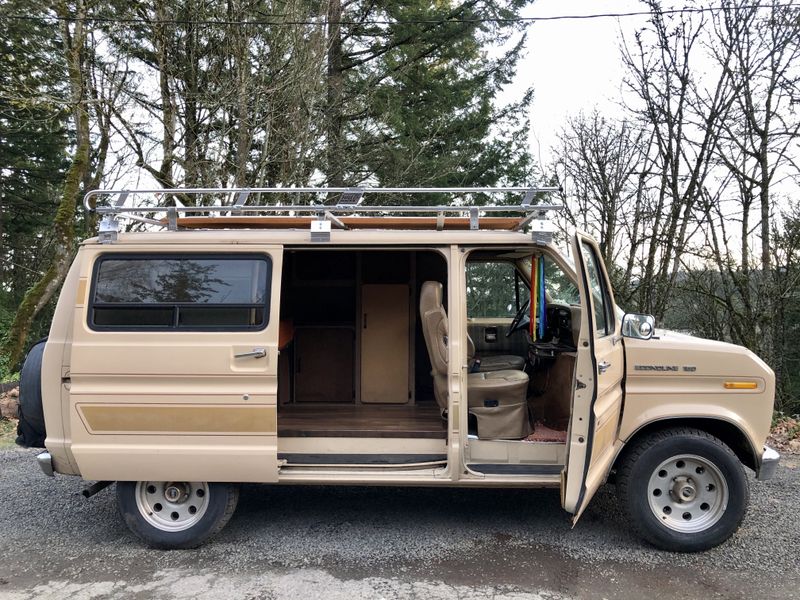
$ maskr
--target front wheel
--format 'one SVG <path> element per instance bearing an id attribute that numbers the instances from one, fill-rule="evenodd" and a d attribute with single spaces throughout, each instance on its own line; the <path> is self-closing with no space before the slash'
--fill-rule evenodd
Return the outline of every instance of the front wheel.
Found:
<path id="1" fill-rule="evenodd" d="M 627 453 L 618 472 L 617 487 L 621 498 L 634 529 L 645 539 L 657 547 L 671 551 L 690 552 L 707 550 L 727 540 L 738 528 L 745 514 L 749 497 L 748 484 L 741 464 L 735 454 L 719 439 L 703 431 L 689 428 L 675 428 L 654 433 L 637 442 Z"/>
<path id="2" fill-rule="evenodd" d="M 226 483 L 184 482 L 118 482 L 116 491 L 118 508 L 123 519 L 133 533 L 152 547 L 164 549 L 181 549 L 194 548 L 222 529 L 234 513 L 238 500 L 238 486 Z"/>

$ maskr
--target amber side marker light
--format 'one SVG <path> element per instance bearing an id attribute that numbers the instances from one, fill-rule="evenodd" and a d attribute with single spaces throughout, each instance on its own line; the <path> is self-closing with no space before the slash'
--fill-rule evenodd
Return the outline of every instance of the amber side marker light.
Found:
<path id="1" fill-rule="evenodd" d="M 756 389 L 758 386 L 756 382 L 734 381 L 727 381 L 723 383 L 725 389 L 735 390 Z"/>

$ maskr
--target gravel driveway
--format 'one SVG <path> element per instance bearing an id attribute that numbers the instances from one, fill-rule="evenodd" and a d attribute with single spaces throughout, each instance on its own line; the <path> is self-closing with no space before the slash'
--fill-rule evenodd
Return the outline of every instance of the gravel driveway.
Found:
<path id="1" fill-rule="evenodd" d="M 739 533 L 725 545 L 700 555 L 671 554 L 648 547 L 632 535 L 618 509 L 611 485 L 600 492 L 573 531 L 555 490 L 484 490 L 385 488 L 244 486 L 237 513 L 220 535 L 198 550 L 165 552 L 143 548 L 117 517 L 113 487 L 86 501 L 80 494 L 84 484 L 76 478 L 43 476 L 35 464 L 33 451 L 15 449 L 0 451 L 0 599 L 161 598 L 344 598 L 630 598 L 663 597 L 698 598 L 797 598 L 800 580 L 797 546 L 800 530 L 796 509 L 800 493 L 800 459 L 785 456 L 774 481 L 752 483 L 751 508 Z"/>

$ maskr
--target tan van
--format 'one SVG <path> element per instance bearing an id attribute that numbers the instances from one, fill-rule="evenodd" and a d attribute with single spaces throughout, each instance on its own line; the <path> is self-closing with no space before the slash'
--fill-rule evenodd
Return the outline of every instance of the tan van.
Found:
<path id="1" fill-rule="evenodd" d="M 600 486 L 612 476 L 635 531 L 661 549 L 699 551 L 723 542 L 739 528 L 749 500 L 744 465 L 766 480 L 775 472 L 779 455 L 764 445 L 773 411 L 774 375 L 767 365 L 745 348 L 654 329 L 653 317 L 626 313 L 618 307 L 596 242 L 580 232 L 573 236 L 569 260 L 550 243 L 546 213 L 558 207 L 531 204 L 539 189 L 307 189 L 108 191 L 90 193 L 85 202 L 103 216 L 99 237 L 83 242 L 65 281 L 41 362 L 41 399 L 23 385 L 24 415 L 43 405 L 47 451 L 37 457 L 43 470 L 95 480 L 87 496 L 115 481 L 120 512 L 132 531 L 153 547 L 194 547 L 223 527 L 236 508 L 238 483 L 558 488 L 564 509 L 578 519 Z M 389 194 L 391 205 L 410 194 L 469 195 L 524 194 L 524 201 L 515 205 L 363 206 L 363 194 Z M 340 194 L 338 204 L 301 204 L 293 194 L 333 195 Z M 144 231 L 116 233 L 121 219 L 131 220 Z M 38 383 L 39 371 L 33 351 L 25 368 Z M 256 202 L 278 194 L 278 202 Z"/>

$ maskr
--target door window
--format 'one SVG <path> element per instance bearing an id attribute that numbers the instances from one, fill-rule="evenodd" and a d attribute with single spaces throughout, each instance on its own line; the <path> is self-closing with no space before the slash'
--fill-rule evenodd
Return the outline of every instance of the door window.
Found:
<path id="1" fill-rule="evenodd" d="M 581 242 L 580 246 L 586 267 L 586 271 L 594 312 L 594 323 L 596 335 L 601 337 L 611 334 L 614 330 L 614 316 L 610 297 L 597 255 L 591 247 Z"/>
<path id="2" fill-rule="evenodd" d="M 530 294 L 526 282 L 522 280 L 511 262 L 498 261 L 496 262 L 475 262 L 467 263 L 467 315 L 472 318 L 513 318 L 521 306 L 528 301 Z"/>

